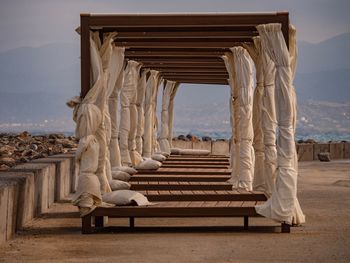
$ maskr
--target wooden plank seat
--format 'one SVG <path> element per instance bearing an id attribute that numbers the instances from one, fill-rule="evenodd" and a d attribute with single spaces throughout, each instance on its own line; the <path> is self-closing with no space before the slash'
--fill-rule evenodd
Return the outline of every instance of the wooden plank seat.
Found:
<path id="1" fill-rule="evenodd" d="M 162 166 L 162 168 L 192 168 L 209 169 L 227 169 L 230 167 L 227 165 L 221 165 L 213 164 L 215 165 L 209 164 L 178 164 L 180 165 L 175 164 L 163 163 Z"/>
<path id="2" fill-rule="evenodd" d="M 149 200 L 154 202 L 159 201 L 266 201 L 267 199 L 266 195 L 261 192 L 239 192 L 235 190 L 137 190 L 146 196 Z"/>
<path id="3" fill-rule="evenodd" d="M 157 170 L 138 170 L 138 174 L 151 174 L 155 175 L 160 174 L 165 174 L 169 175 L 171 174 L 176 175 L 183 174 L 196 175 L 194 174 L 201 175 L 214 175 L 212 174 L 221 175 L 230 175 L 232 170 L 228 169 L 211 169 L 191 168 L 163 168 L 161 167 Z"/>
<path id="4" fill-rule="evenodd" d="M 186 161 L 170 160 L 166 160 L 162 163 L 165 164 L 182 165 L 182 164 L 185 165 L 193 164 L 194 165 L 199 165 L 203 164 L 208 165 L 229 165 L 229 162 L 227 161 L 192 161 L 184 160 Z"/>
<path id="5" fill-rule="evenodd" d="M 164 181 L 160 182 L 156 181 L 133 181 L 135 182 L 131 182 L 131 190 L 139 191 L 140 190 L 230 190 L 232 189 L 232 185 L 228 183 L 224 182 L 204 182 L 178 181 Z"/>
<path id="6" fill-rule="evenodd" d="M 166 159 L 169 161 L 173 160 L 180 161 L 208 161 L 225 162 L 229 161 L 229 158 L 223 157 L 212 158 L 210 157 L 193 157 L 187 156 L 189 157 L 181 156 L 177 157 L 171 156 Z"/>
<path id="7" fill-rule="evenodd" d="M 135 181 L 190 181 L 211 182 L 216 182 L 221 181 L 223 182 L 229 180 L 231 177 L 228 175 L 187 175 L 189 174 L 173 175 L 160 174 L 158 175 L 136 174 L 131 177 L 130 181 L 131 183 Z"/>
<path id="8" fill-rule="evenodd" d="M 108 208 L 104 208 L 98 207 L 90 214 L 82 218 L 82 234 L 89 234 L 95 232 L 96 230 L 104 227 L 103 220 L 103 216 L 119 218 L 130 218 L 130 227 L 133 228 L 135 223 L 134 219 L 137 217 L 139 218 L 156 217 L 243 217 L 244 229 L 248 229 L 249 217 L 260 217 L 260 215 L 256 213 L 254 206 L 261 201 L 171 201 L 169 202 L 159 202 L 157 205 L 140 207 L 136 206 L 119 206 Z M 282 224 L 282 232 L 290 232 L 290 226 L 288 225 Z M 92 225 L 92 217 L 96 218 L 94 228 Z"/>

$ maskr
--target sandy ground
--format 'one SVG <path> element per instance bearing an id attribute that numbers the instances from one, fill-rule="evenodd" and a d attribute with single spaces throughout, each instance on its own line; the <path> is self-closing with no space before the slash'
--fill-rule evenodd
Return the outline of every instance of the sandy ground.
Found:
<path id="1" fill-rule="evenodd" d="M 346 161 L 333 161 L 329 163 L 311 162 L 300 163 L 300 170 L 298 196 L 303 209 L 307 217 L 307 222 L 303 227 L 292 228 L 292 234 L 286 234 L 276 233 L 280 229 L 273 227 L 280 225 L 266 219 L 260 218 L 249 220 L 252 226 L 248 232 L 242 230 L 242 219 L 219 218 L 187 219 L 136 219 L 137 231 L 129 231 L 126 227 L 129 222 L 125 219 L 113 219 L 112 223 L 120 227 L 113 233 L 103 233 L 91 235 L 80 235 L 80 221 L 76 216 L 76 209 L 69 204 L 57 204 L 45 218 L 37 219 L 29 229 L 21 233 L 12 241 L 0 247 L 0 262 L 144 262 L 281 262 L 350 262 L 350 160 Z M 200 228 L 208 225 L 213 228 Z"/>

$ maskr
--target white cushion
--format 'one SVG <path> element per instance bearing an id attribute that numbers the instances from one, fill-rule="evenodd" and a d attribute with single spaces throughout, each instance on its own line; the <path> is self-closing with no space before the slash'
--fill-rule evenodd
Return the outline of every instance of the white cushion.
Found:
<path id="1" fill-rule="evenodd" d="M 112 178 L 115 180 L 119 180 L 127 182 L 130 180 L 131 176 L 131 175 L 125 172 L 121 171 L 113 171 L 112 169 Z"/>
<path id="2" fill-rule="evenodd" d="M 181 150 L 182 149 L 176 148 L 171 148 L 171 154 L 175 154 L 176 155 L 180 154 Z"/>
<path id="3" fill-rule="evenodd" d="M 157 161 L 162 162 L 166 160 L 166 157 L 164 155 L 160 154 L 153 154 L 151 157 L 152 159 Z"/>
<path id="4" fill-rule="evenodd" d="M 161 167 L 162 164 L 159 162 L 155 160 L 149 159 L 148 159 L 144 161 L 135 167 L 138 170 L 156 170 L 160 167 Z"/>
<path id="5" fill-rule="evenodd" d="M 115 191 L 107 193 L 102 196 L 102 200 L 105 202 L 117 205 L 129 205 L 133 203 L 131 202 L 135 202 L 138 206 L 153 205 L 154 203 L 149 202 L 147 198 L 143 195 L 140 193 L 134 191 L 128 190 L 117 190 L 119 191 Z"/>
<path id="6" fill-rule="evenodd" d="M 180 155 L 209 155 L 210 153 L 210 151 L 209 150 L 195 149 L 180 149 Z"/>
<path id="7" fill-rule="evenodd" d="M 133 175 L 137 173 L 137 169 L 136 171 L 134 168 L 126 166 L 123 166 L 119 167 L 112 167 L 112 171 L 122 171 L 127 173 L 131 175 Z"/>
<path id="8" fill-rule="evenodd" d="M 127 182 L 126 182 L 119 180 L 111 180 L 109 183 L 112 190 L 119 190 L 130 189 L 131 185 Z"/>

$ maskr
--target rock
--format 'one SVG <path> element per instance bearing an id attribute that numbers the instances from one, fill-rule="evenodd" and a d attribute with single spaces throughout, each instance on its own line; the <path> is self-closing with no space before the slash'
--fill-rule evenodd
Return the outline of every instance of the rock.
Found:
<path id="1" fill-rule="evenodd" d="M 329 152 L 322 152 L 318 154 L 318 156 L 319 160 L 323 162 L 327 162 L 331 161 L 330 154 Z"/>
<path id="2" fill-rule="evenodd" d="M 188 140 L 192 140 L 193 136 L 192 134 L 187 134 L 186 137 Z"/>
<path id="3" fill-rule="evenodd" d="M 0 167 L 0 171 L 2 171 L 6 170 L 10 168 L 11 167 L 5 164 L 1 164 Z"/>
<path id="4" fill-rule="evenodd" d="M 38 145 L 33 143 L 33 144 L 30 145 L 30 149 L 34 150 L 35 151 L 38 149 Z"/>
<path id="5" fill-rule="evenodd" d="M 0 164 L 10 165 L 15 163 L 16 162 L 15 159 L 8 157 L 0 157 Z"/>
<path id="6" fill-rule="evenodd" d="M 300 144 L 304 143 L 304 140 L 298 140 L 297 143 Z"/>
<path id="7" fill-rule="evenodd" d="M 312 139 L 308 139 L 304 142 L 307 143 L 315 144 L 316 142 L 316 141 Z"/>
<path id="8" fill-rule="evenodd" d="M 226 141 L 226 139 L 220 138 L 218 139 L 215 140 L 217 141 Z"/>
<path id="9" fill-rule="evenodd" d="M 212 138 L 208 136 L 203 136 L 202 139 L 202 141 L 212 141 Z"/>
<path id="10" fill-rule="evenodd" d="M 30 136 L 30 134 L 26 131 L 25 131 L 21 133 L 20 132 L 19 137 L 20 139 L 27 140 Z"/>
<path id="11" fill-rule="evenodd" d="M 178 138 L 178 140 L 183 140 L 184 141 L 189 140 L 183 135 L 179 135 Z"/>
<path id="12" fill-rule="evenodd" d="M 198 142 L 201 140 L 196 136 L 192 135 L 191 141 L 194 142 Z"/>

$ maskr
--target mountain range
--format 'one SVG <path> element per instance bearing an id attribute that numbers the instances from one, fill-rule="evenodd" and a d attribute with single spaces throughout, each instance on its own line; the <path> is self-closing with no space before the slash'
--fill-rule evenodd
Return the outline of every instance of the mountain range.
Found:
<path id="1" fill-rule="evenodd" d="M 80 86 L 80 71 L 79 44 L 57 43 L 34 48 L 30 47 L 18 48 L 0 53 L 0 131 L 23 128 L 20 124 L 30 124 L 41 123 L 37 129 L 47 129 L 51 127 L 65 131 L 73 131 L 74 127 L 71 117 L 71 110 L 64 104 L 69 98 L 79 94 Z M 350 46 L 350 32 L 316 44 L 304 42 L 297 43 L 299 50 L 297 71 L 295 85 L 299 103 L 299 116 L 315 122 L 322 121 L 323 114 L 332 119 L 328 112 L 334 112 L 335 104 L 342 108 L 350 107 L 347 103 L 350 99 L 349 85 L 350 81 L 350 53 L 346 51 Z M 205 85 L 184 85 L 180 86 L 176 99 L 176 109 L 175 129 L 182 130 L 206 130 L 219 129 L 219 122 L 223 125 L 222 130 L 229 130 L 229 124 L 228 101 L 229 91 L 228 87 Z M 315 128 L 310 129 L 309 124 L 300 120 L 299 124 L 301 133 L 313 132 Z M 316 104 L 323 106 L 317 108 L 317 115 L 314 109 Z M 193 122 L 194 115 L 197 122 Z M 333 117 L 339 119 L 338 115 Z M 338 129 L 343 130 L 344 126 Z"/>

